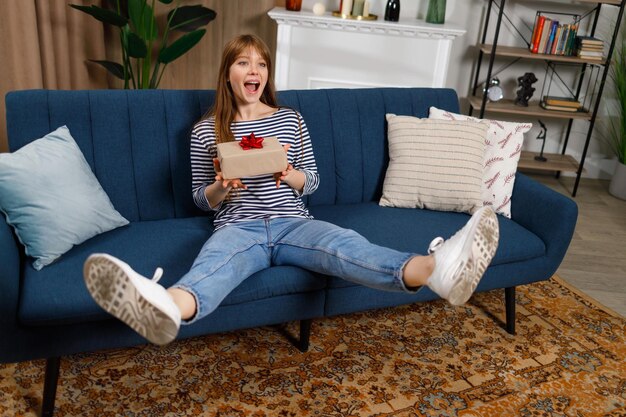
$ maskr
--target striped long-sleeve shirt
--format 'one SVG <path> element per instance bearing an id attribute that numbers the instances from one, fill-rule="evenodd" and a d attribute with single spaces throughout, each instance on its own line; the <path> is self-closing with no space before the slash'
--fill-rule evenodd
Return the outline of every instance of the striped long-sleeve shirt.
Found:
<path id="1" fill-rule="evenodd" d="M 214 226 L 216 230 L 226 225 L 247 220 L 286 217 L 312 218 L 305 206 L 299 193 L 283 182 L 278 189 L 272 174 L 249 177 L 240 179 L 248 188 L 231 191 L 226 200 L 216 207 L 211 207 L 205 196 L 205 188 L 214 182 L 216 173 L 213 164 L 213 158 L 217 155 L 215 131 L 215 119 L 211 117 L 200 122 L 193 128 L 191 136 L 191 147 L 192 191 L 195 204 L 205 211 L 215 210 Z M 230 126 L 236 140 L 253 133 L 258 137 L 277 137 L 280 144 L 291 144 L 287 156 L 289 162 L 295 169 L 305 173 L 305 183 L 302 195 L 310 194 L 316 190 L 319 184 L 319 178 L 308 131 L 303 119 L 299 113 L 289 108 L 280 108 L 273 114 L 262 119 L 251 121 L 236 121 Z"/>

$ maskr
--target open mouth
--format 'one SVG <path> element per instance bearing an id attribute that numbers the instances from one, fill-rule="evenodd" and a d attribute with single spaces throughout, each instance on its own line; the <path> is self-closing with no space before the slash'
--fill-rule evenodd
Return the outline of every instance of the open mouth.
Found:
<path id="1" fill-rule="evenodd" d="M 244 83 L 244 86 L 248 92 L 253 93 L 257 92 L 260 86 L 260 82 L 256 81 L 249 81 Z"/>

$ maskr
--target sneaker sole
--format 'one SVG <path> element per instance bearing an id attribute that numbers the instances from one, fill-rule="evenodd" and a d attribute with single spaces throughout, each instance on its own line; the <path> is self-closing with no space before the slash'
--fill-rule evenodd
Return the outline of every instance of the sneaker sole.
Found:
<path id="1" fill-rule="evenodd" d="M 131 277 L 117 263 L 103 256 L 89 257 L 84 265 L 83 273 L 86 286 L 95 301 L 106 311 L 122 321 L 143 337 L 156 345 L 164 345 L 174 340 L 178 332 L 178 326 L 173 320 L 141 295 L 140 291 L 135 286 Z"/>
<path id="2" fill-rule="evenodd" d="M 448 300 L 453 305 L 461 305 L 467 302 L 475 290 L 494 256 L 498 246 L 499 232 L 498 220 L 493 210 L 483 210 L 477 223 L 474 236 L 471 240 L 471 252 L 461 272 L 459 279 L 451 289 Z"/>

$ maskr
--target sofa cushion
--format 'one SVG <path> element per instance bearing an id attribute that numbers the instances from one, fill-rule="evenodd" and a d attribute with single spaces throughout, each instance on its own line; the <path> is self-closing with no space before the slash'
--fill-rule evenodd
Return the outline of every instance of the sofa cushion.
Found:
<path id="1" fill-rule="evenodd" d="M 430 210 L 381 207 L 374 202 L 360 204 L 316 206 L 309 208 L 311 213 L 316 219 L 331 222 L 343 227 L 354 229 L 375 244 L 392 248 L 402 251 L 426 254 L 429 243 L 437 236 L 450 237 L 468 221 L 469 215 L 463 213 L 434 211 Z M 544 256 L 546 249 L 544 242 L 537 236 L 510 219 L 498 215 L 500 230 L 500 244 L 491 265 L 506 264 Z M 331 278 L 329 286 L 346 286 L 355 285 L 341 279 Z"/>
<path id="2" fill-rule="evenodd" d="M 67 127 L 63 126 L 41 138 L 35 140 L 12 153 L 0 154 L 0 209 L 6 214 L 7 222 L 14 227 L 17 237 L 24 246 L 26 254 L 34 258 L 33 267 L 39 269 L 50 264 L 74 246 L 96 235 L 127 224 L 128 222 L 114 207 L 90 168 Z"/>
<path id="3" fill-rule="evenodd" d="M 398 116 L 387 113 L 389 149 L 389 165 L 386 172 L 380 205 L 389 207 L 422 208 L 446 211 L 473 212 L 482 206 L 481 194 L 485 138 L 489 123 L 424 119 L 408 116 Z"/>
<path id="4" fill-rule="evenodd" d="M 71 250 L 57 262 L 37 272 L 29 265 L 24 265 L 22 288 L 19 309 L 19 317 L 22 323 L 29 325 L 50 325 L 102 320 L 111 317 L 94 302 L 85 287 L 82 275 L 83 263 L 90 254 L 96 252 L 105 252 L 124 260 L 138 272 L 149 277 L 159 265 L 165 270 L 160 282 L 166 287 L 170 286 L 188 271 L 201 247 L 212 233 L 211 220 L 205 217 L 190 218 L 139 222 L 131 222 L 128 227 L 115 230 L 96 237 Z M 245 281 L 224 300 L 223 305 L 238 304 L 281 295 L 314 291 L 326 286 L 325 278 L 294 267 L 274 267 L 255 274 Z"/>

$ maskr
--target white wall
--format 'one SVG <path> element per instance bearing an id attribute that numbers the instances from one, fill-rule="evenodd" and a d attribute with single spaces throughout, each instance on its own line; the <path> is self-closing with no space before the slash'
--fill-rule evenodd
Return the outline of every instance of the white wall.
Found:
<path id="1" fill-rule="evenodd" d="M 468 31 L 465 35 L 454 40 L 452 48 L 446 86 L 455 89 L 461 98 L 462 113 L 468 113 L 467 101 L 462 98 L 469 95 L 475 72 L 475 62 L 478 55 L 475 45 L 480 42 L 487 6 L 487 0 L 447 0 L 446 21 L 460 26 Z M 589 6 L 581 5 L 576 6 L 565 3 L 545 3 L 540 1 L 520 3 L 513 1 L 508 1 L 506 12 L 513 23 L 504 21 L 501 28 L 499 44 L 517 46 L 525 45 L 513 28 L 515 27 L 528 39 L 533 25 L 536 10 L 542 10 L 585 13 Z M 533 99 L 539 98 L 546 73 L 545 64 L 541 61 L 521 60 L 498 73 L 506 98 L 514 99 L 516 95 L 518 77 L 526 72 L 534 72 L 539 81 L 533 85 L 536 89 Z M 585 163 L 585 177 L 600 178 L 609 178 L 614 169 L 615 159 L 610 153 L 599 136 L 594 133 Z M 543 118 L 549 130 L 544 152 L 560 153 L 567 125 L 565 121 Z M 588 128 L 588 122 L 575 120 L 570 136 L 567 152 L 577 159 L 581 157 Z M 401 0 L 401 16 L 411 18 L 423 18 L 429 0 Z M 537 119 L 516 119 L 535 123 L 536 127 L 526 134 L 524 149 L 539 152 L 542 142 L 535 140 L 539 132 Z M 612 30 L 616 7 L 603 5 L 604 9 L 598 27 L 598 32 Z M 323 3 L 327 10 L 338 10 L 340 0 L 303 0 L 303 10 L 311 10 L 315 3 Z M 386 0 L 370 0 L 371 12 L 383 18 Z M 497 8 L 492 8 L 490 24 L 491 30 L 485 43 L 492 43 Z M 494 71 L 501 69 L 510 63 L 513 59 L 503 58 L 495 61 Z M 602 101 L 601 115 L 604 111 L 604 104 L 610 100 L 611 87 L 606 86 Z M 607 33 L 598 33 L 606 42 L 610 39 Z M 481 71 L 481 82 L 486 76 L 486 65 Z M 572 76 L 567 70 L 562 75 L 566 80 Z M 565 96 L 565 90 L 559 93 Z"/>

